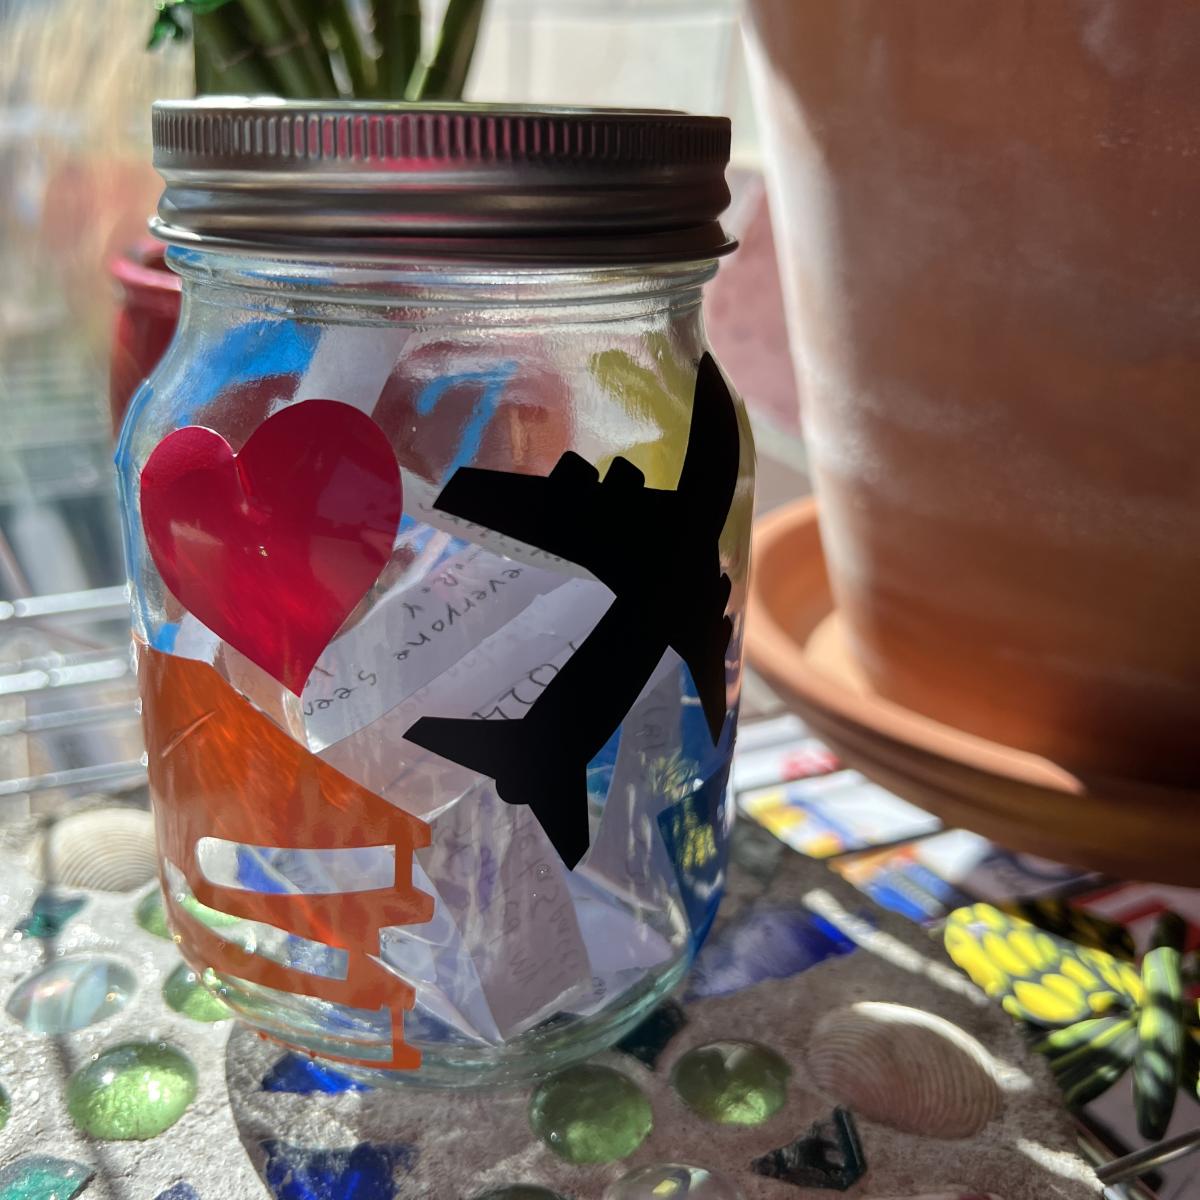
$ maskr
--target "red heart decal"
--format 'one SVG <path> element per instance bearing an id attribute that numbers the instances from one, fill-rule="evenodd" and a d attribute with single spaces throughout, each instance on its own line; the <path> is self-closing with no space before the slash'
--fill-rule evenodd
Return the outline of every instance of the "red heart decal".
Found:
<path id="1" fill-rule="evenodd" d="M 192 425 L 169 434 L 152 452 L 141 473 L 141 512 L 149 550 L 167 588 L 199 621 L 298 695 L 318 657 L 389 561 L 402 509 L 402 489 L 397 459 L 385 435 L 369 416 L 341 402 L 313 399 L 281 410 L 261 424 L 236 456 L 223 437 L 209 429 Z"/>

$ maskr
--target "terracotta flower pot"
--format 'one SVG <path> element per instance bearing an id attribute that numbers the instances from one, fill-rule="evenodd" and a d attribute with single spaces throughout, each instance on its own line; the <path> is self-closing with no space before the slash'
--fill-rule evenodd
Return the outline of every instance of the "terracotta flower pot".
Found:
<path id="1" fill-rule="evenodd" d="M 763 110 L 804 414 L 832 586 L 862 668 L 877 692 L 922 714 L 1075 768 L 1178 783 L 1200 781 L 1200 320 L 1200 239 L 1195 218 L 1200 202 L 1200 8 L 1190 0 L 1141 0 L 1127 4 L 976 0 L 753 0 L 753 55 Z"/>
<path id="2" fill-rule="evenodd" d="M 180 310 L 181 280 L 165 266 L 162 244 L 148 237 L 132 249 L 110 260 L 109 271 L 119 286 L 120 302 L 111 342 L 109 394 L 114 434 L 118 433 L 127 406 L 133 394 L 158 363 L 173 337 Z"/>

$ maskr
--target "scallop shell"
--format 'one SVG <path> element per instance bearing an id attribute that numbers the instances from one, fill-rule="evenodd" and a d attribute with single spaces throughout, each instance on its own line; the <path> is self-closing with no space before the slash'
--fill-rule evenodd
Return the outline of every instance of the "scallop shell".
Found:
<path id="1" fill-rule="evenodd" d="M 148 811 L 127 807 L 105 807 L 77 813 L 58 821 L 46 834 L 42 857 L 48 881 L 72 887 L 118 892 L 127 892 L 143 886 L 157 875 L 157 860 L 153 818 Z"/>
<path id="2" fill-rule="evenodd" d="M 821 1089 L 862 1116 L 906 1133 L 944 1138 L 965 1138 L 980 1132 L 1000 1110 L 1002 1101 L 991 1058 L 980 1043 L 946 1019 L 911 1008 L 887 1003 L 863 1002 L 829 1012 L 815 1026 L 806 1057 L 813 1080 Z"/>

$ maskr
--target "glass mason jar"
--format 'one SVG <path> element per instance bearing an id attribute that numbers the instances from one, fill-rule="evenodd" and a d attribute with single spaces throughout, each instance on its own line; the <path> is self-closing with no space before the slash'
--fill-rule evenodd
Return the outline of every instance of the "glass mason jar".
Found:
<path id="1" fill-rule="evenodd" d="M 681 978 L 708 930 L 722 889 L 732 811 L 726 789 L 737 714 L 754 455 L 746 414 L 707 352 L 699 298 L 729 242 L 720 228 L 729 123 L 679 114 L 209 100 L 155 106 L 155 160 L 167 184 L 154 227 L 184 285 L 180 330 L 161 365 L 133 399 L 117 449 L 145 735 L 168 919 L 187 962 L 247 1021 L 267 1036 L 370 1077 L 443 1085 L 501 1081 L 555 1068 L 615 1041 Z"/>

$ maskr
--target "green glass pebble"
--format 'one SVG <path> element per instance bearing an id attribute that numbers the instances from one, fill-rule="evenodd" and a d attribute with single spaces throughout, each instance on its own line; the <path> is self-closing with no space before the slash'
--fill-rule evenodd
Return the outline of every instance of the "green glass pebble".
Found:
<path id="1" fill-rule="evenodd" d="M 82 1131 L 102 1140 L 140 1140 L 155 1136 L 175 1123 L 195 1097 L 197 1084 L 195 1067 L 181 1052 L 164 1043 L 132 1042 L 108 1049 L 72 1075 L 67 1086 L 67 1107 L 72 1118 Z"/>
<path id="2" fill-rule="evenodd" d="M 11 1112 L 11 1100 L 6 1090 L 0 1085 L 0 1130 L 3 1130 L 7 1123 Z"/>
<path id="3" fill-rule="evenodd" d="M 193 896 L 185 895 L 179 901 L 180 907 L 209 928 L 226 929 L 241 923 L 243 918 L 211 908 L 203 904 Z"/>
<path id="4" fill-rule="evenodd" d="M 140 899 L 135 910 L 135 919 L 140 926 L 152 935 L 169 940 L 174 940 L 167 922 L 164 902 L 160 889 L 156 887 Z M 228 928 L 241 923 L 241 918 L 209 908 L 190 895 L 185 895 L 179 901 L 179 906 L 209 928 Z"/>
<path id="5" fill-rule="evenodd" d="M 535 1090 L 530 1104 L 529 1119 L 533 1131 L 561 1157 L 572 1163 L 597 1163 L 613 1161 L 629 1155 L 642 1143 L 652 1127 L 653 1119 L 650 1103 L 634 1082 L 617 1070 L 592 1064 L 582 1064 L 568 1069 L 546 1080 Z"/>
<path id="6" fill-rule="evenodd" d="M 156 937 L 171 940 L 171 933 L 166 920 L 165 907 L 160 889 L 156 887 L 145 894 L 135 908 L 135 918 L 139 926 Z"/>
<path id="7" fill-rule="evenodd" d="M 197 974 L 185 963 L 180 963 L 164 983 L 162 991 L 163 998 L 170 1007 L 196 1021 L 213 1022 L 229 1018 L 233 1015 L 228 1006 L 208 989 Z"/>
<path id="8" fill-rule="evenodd" d="M 32 1033 L 61 1034 L 78 1030 L 120 1012 L 126 1005 L 136 990 L 136 978 L 130 969 L 117 961 L 97 956 L 72 956 L 56 961 L 20 982 L 8 998 L 5 1011 Z"/>
<path id="9" fill-rule="evenodd" d="M 720 1124 L 759 1125 L 772 1116 L 785 1104 L 790 1067 L 776 1052 L 755 1043 L 734 1041 L 708 1043 L 684 1054 L 675 1065 L 670 1078 L 674 1088 L 687 1105 L 700 1116 Z"/>
<path id="10" fill-rule="evenodd" d="M 94 1172 L 86 1165 L 42 1155 L 34 1155 L 16 1161 L 0 1169 L 0 1200 L 71 1200 L 86 1186 Z"/>

